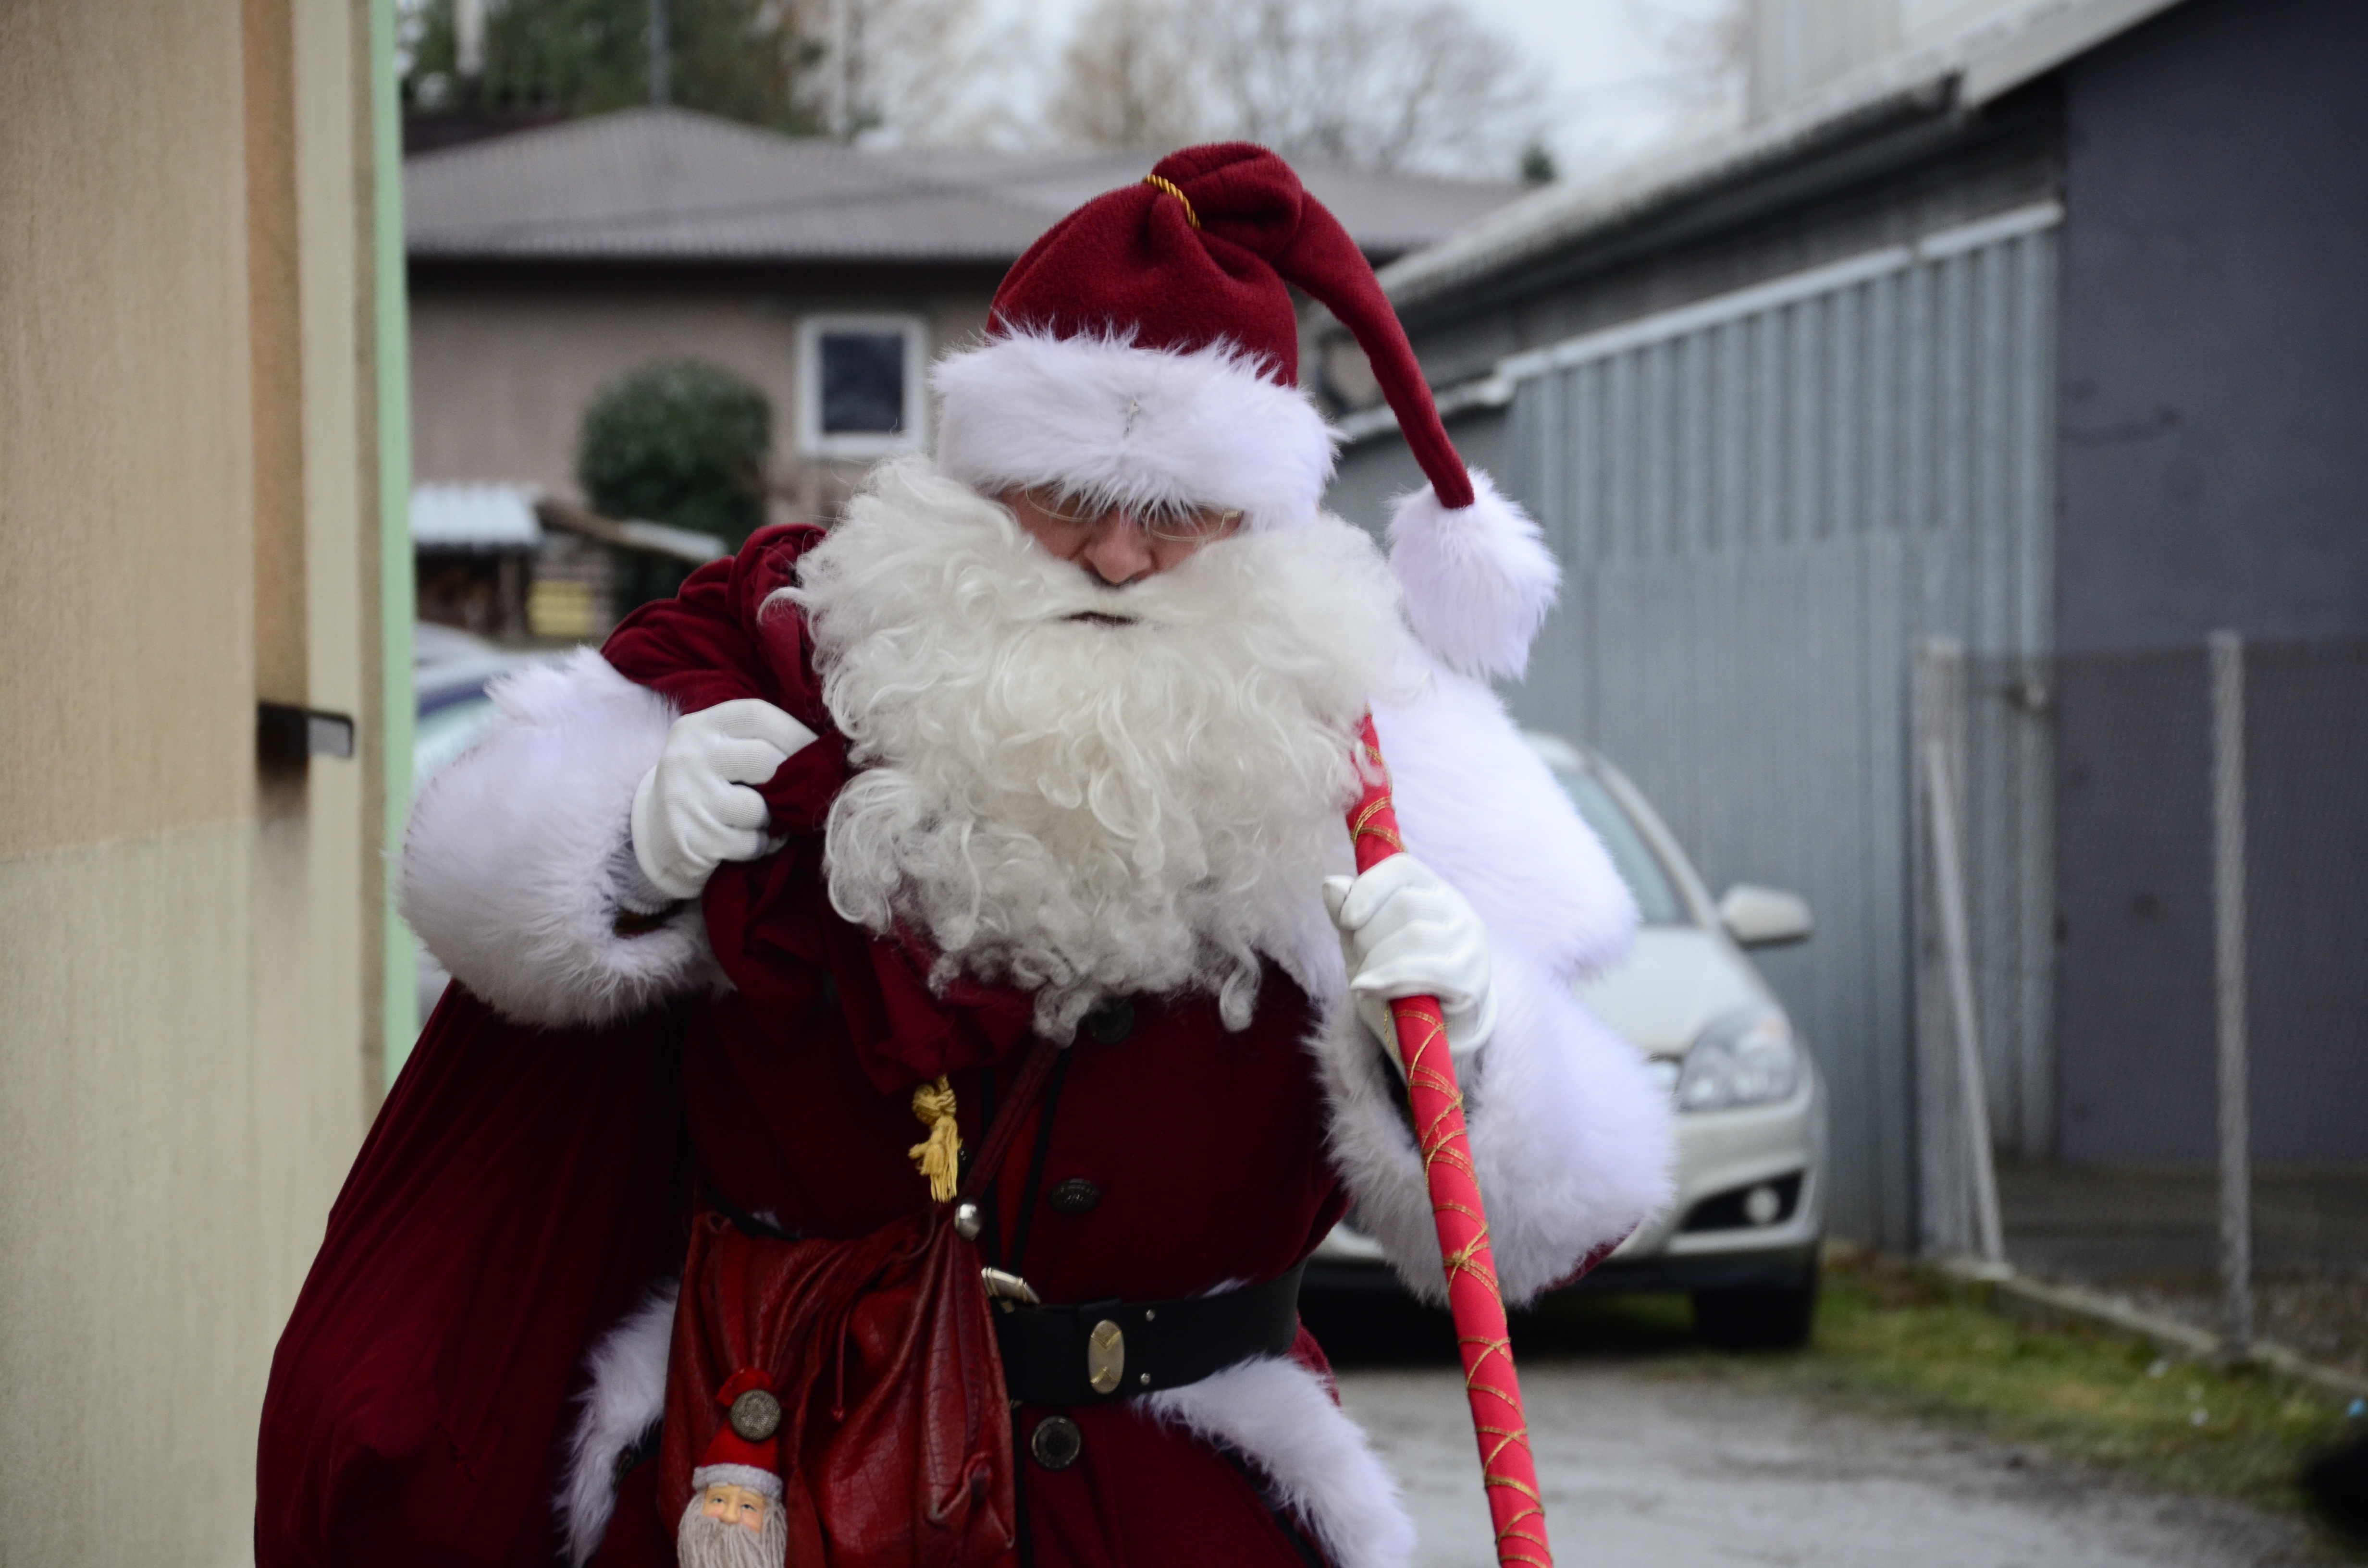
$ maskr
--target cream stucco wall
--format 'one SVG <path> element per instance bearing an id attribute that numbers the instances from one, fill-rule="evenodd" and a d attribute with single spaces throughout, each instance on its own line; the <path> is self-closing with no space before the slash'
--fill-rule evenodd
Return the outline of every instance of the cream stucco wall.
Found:
<path id="1" fill-rule="evenodd" d="M 250 1558 L 255 1426 L 270 1353 L 375 1097 L 379 800 L 377 540 L 363 392 L 373 365 L 365 249 L 370 181 L 363 0 L 217 0 L 202 5 L 13 0 L 0 7 L 0 1562 L 228 1563 Z M 268 780 L 255 763 L 258 577 L 292 571 L 302 600 L 284 627 L 310 703 L 362 717 L 362 756 Z M 296 527 L 258 560 L 256 471 L 290 440 Z M 294 378 L 259 400 L 256 333 L 266 312 L 295 336 Z M 250 301 L 251 233 L 295 245 L 293 284 Z M 256 57 L 280 61 L 283 133 L 256 134 Z M 281 223 L 256 224 L 246 198 L 256 158 L 278 165 Z M 138 1478 L 121 1508 L 90 1498 L 94 1478 Z M 256 28 L 280 28 L 276 50 L 254 51 Z"/>
<path id="2" fill-rule="evenodd" d="M 839 277 L 810 283 L 785 270 L 779 282 L 734 284 L 700 279 L 688 269 L 655 270 L 643 280 L 573 280 L 559 267 L 518 268 L 516 278 L 416 275 L 409 304 L 415 469 L 419 480 L 531 482 L 561 494 L 574 494 L 577 439 L 584 413 L 600 389 L 633 369 L 665 359 L 694 358 L 734 370 L 765 392 L 772 405 L 775 425 L 773 474 L 789 516 L 835 506 L 836 488 L 867 465 L 807 463 L 796 453 L 799 321 L 812 315 L 882 312 L 917 316 L 928 324 L 930 355 L 981 335 L 997 275 L 992 268 L 961 278 L 909 278 L 886 268 L 870 288 Z"/>

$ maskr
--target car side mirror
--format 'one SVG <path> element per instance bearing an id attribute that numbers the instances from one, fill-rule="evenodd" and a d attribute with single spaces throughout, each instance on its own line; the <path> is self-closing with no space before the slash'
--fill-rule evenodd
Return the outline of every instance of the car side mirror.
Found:
<path id="1" fill-rule="evenodd" d="M 1815 927 L 1810 907 L 1804 899 L 1789 892 L 1747 883 L 1738 883 L 1729 887 L 1717 902 L 1717 912 L 1723 926 L 1737 944 L 1748 949 L 1793 944 L 1812 937 Z"/>

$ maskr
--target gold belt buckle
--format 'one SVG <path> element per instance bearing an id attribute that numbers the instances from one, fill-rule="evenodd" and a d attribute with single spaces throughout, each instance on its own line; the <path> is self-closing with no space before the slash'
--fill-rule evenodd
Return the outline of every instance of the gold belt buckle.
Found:
<path id="1" fill-rule="evenodd" d="M 1103 1320 L 1097 1323 L 1089 1332 L 1087 1348 L 1087 1365 L 1089 1385 L 1096 1393 L 1109 1394 L 1120 1385 L 1125 1365 L 1125 1347 L 1123 1332 L 1114 1322 Z"/>

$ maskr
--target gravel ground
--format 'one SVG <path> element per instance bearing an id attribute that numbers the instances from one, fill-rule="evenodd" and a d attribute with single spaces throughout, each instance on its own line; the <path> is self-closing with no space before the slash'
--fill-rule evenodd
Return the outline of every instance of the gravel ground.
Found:
<path id="1" fill-rule="evenodd" d="M 1525 1362 L 1521 1377 L 1559 1562 L 1566 1568 L 1725 1568 L 1728 1565 L 1814 1564 L 1822 1568 L 2237 1568 L 2321 1562 L 2301 1525 L 2233 1505 L 2162 1495 L 1976 1438 L 1818 1409 L 1805 1403 L 1589 1363 Z M 1404 1483 L 1422 1537 L 1415 1568 L 1489 1568 L 1495 1560 L 1459 1370 L 1428 1367 L 1343 1370 L 1341 1394 Z"/>

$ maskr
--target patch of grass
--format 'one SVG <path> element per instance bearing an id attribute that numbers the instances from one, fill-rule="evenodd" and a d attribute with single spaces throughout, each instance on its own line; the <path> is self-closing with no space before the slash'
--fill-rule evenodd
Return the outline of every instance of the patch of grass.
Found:
<path id="1" fill-rule="evenodd" d="M 1720 1379 L 1738 1385 L 1967 1428 L 2004 1442 L 2032 1445 L 2066 1459 L 2118 1469 L 2156 1485 L 2289 1511 L 2304 1505 L 2295 1479 L 2309 1456 L 2364 1426 L 2345 1415 L 2346 1399 L 2253 1366 L 2225 1367 L 2167 1358 L 2135 1337 L 2082 1324 L 2032 1321 L 1993 1310 L 1987 1290 L 1885 1259 L 1843 1259 L 1828 1266 L 1812 1346 L 1803 1351 L 1736 1356 L 1706 1351 L 1691 1340 L 1690 1309 L 1682 1297 L 1564 1298 L 1532 1318 L 1516 1344 L 1544 1354 L 1595 1353 L 1637 1358 L 1642 1373 Z"/>
<path id="2" fill-rule="evenodd" d="M 2165 1358 L 2142 1341 L 2097 1327 L 2017 1319 L 1990 1309 L 1981 1290 L 1872 1265 L 1837 1269 L 1820 1304 L 1816 1346 L 1770 1373 L 1817 1390 L 1899 1406 L 1924 1417 L 1962 1422 L 2006 1441 L 2032 1442 L 2067 1458 L 2125 1469 L 2161 1486 L 2283 1508 L 2299 1505 L 2295 1480 L 2308 1454 L 2334 1441 L 2345 1425 L 2343 1400 L 2250 1365 L 2226 1367 Z"/>

